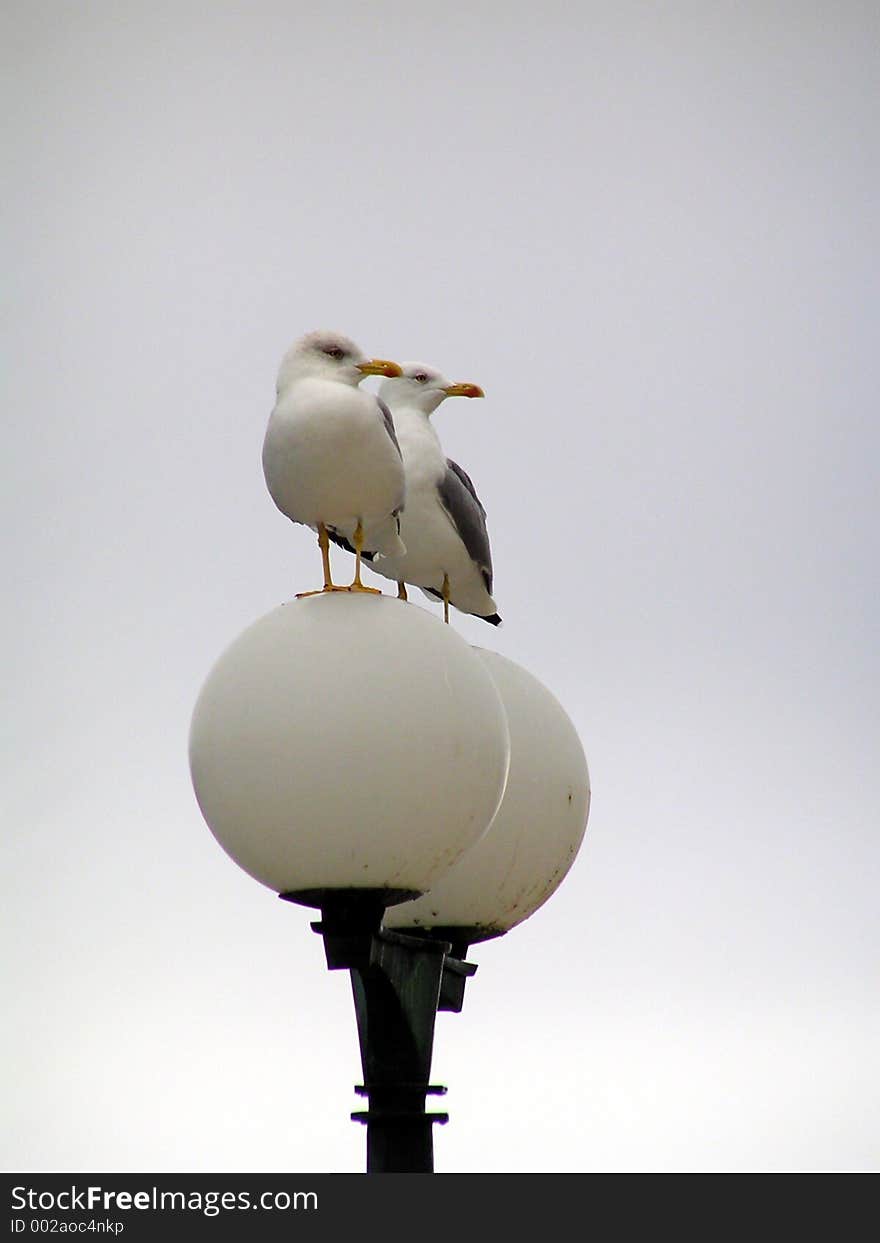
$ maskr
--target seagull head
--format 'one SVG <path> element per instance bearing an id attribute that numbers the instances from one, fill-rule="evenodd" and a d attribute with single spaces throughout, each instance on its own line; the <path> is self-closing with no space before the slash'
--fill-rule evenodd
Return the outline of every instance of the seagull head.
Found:
<path id="1" fill-rule="evenodd" d="M 398 364 L 382 359 L 367 358 L 355 343 L 341 334 L 330 331 L 317 331 L 308 334 L 293 344 L 284 357 L 278 375 L 277 392 L 281 392 L 294 382 L 306 378 L 326 379 L 355 387 L 368 375 L 398 376 L 402 373 Z"/>
<path id="2" fill-rule="evenodd" d="M 420 362 L 401 363 L 401 373 L 398 377 L 386 379 L 379 390 L 380 397 L 392 409 L 404 406 L 417 409 L 429 416 L 449 396 L 484 397 L 483 389 L 473 383 L 451 383 L 437 370 Z"/>

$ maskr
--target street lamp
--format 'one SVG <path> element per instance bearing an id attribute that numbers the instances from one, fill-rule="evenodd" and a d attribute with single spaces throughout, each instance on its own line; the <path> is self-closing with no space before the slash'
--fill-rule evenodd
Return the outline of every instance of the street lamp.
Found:
<path id="1" fill-rule="evenodd" d="M 586 764 L 573 726 L 548 691 L 511 661 L 469 646 L 449 625 L 402 600 L 338 594 L 316 596 L 278 608 L 246 630 L 216 662 L 197 699 L 190 735 L 190 764 L 197 801 L 216 839 L 241 867 L 286 900 L 320 908 L 322 918 L 311 925 L 323 937 L 328 968 L 350 970 L 358 1025 L 367 1109 L 351 1116 L 367 1125 L 367 1171 L 428 1172 L 433 1169 L 432 1124 L 447 1117 L 424 1109 L 427 1095 L 445 1091 L 429 1082 L 437 1008 L 461 1010 L 464 982 L 477 968 L 462 961 L 467 944 L 506 932 L 548 898 L 565 874 L 583 835 L 590 792 Z M 473 863 L 481 879 L 469 883 Z"/>

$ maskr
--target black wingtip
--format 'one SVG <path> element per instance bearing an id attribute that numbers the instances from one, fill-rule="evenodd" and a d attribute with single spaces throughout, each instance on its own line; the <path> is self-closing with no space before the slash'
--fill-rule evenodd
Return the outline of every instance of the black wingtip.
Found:
<path id="1" fill-rule="evenodd" d="M 502 624 L 502 617 L 496 613 L 492 615 L 483 617 L 482 620 L 483 620 L 494 626 L 498 626 Z"/>

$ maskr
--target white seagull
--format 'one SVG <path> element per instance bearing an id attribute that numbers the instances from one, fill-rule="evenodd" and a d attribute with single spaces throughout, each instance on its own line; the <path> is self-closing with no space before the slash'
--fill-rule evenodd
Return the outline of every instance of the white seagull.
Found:
<path id="1" fill-rule="evenodd" d="M 281 363 L 276 387 L 277 399 L 268 424 L 262 452 L 263 469 L 268 489 L 278 509 L 294 522 L 304 524 L 317 531 L 324 576 L 322 591 L 354 590 L 378 593 L 360 582 L 361 551 L 365 547 L 385 555 L 403 556 L 406 549 L 399 536 L 399 517 L 405 498 L 404 468 L 391 414 L 378 398 L 356 388 L 366 375 L 400 376 L 398 364 L 379 359 L 367 359 L 353 342 L 337 333 L 322 331 L 307 334 L 289 349 Z M 343 536 L 356 554 L 355 577 L 350 587 L 337 587 L 332 582 L 329 558 L 329 535 Z"/>
<path id="2" fill-rule="evenodd" d="M 423 363 L 404 363 L 401 377 L 385 379 L 378 394 L 391 410 L 406 473 L 406 508 L 400 517 L 405 553 L 366 554 L 375 572 L 398 583 L 398 596 L 406 600 L 406 584 L 416 585 L 431 597 L 443 600 L 445 621 L 449 621 L 449 604 L 498 626 L 501 621 L 492 593 L 492 563 L 485 511 L 468 474 L 456 463 L 446 457 L 429 416 L 449 396 L 484 397 L 481 387 L 470 383 L 451 383 L 436 370 Z"/>

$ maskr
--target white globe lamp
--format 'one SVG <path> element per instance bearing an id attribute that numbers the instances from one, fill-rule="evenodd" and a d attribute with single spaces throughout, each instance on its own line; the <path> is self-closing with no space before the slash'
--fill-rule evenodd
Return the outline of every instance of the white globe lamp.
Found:
<path id="1" fill-rule="evenodd" d="M 488 833 L 419 899 L 398 905 L 386 912 L 384 926 L 401 932 L 428 933 L 453 943 L 453 953 L 462 958 L 468 945 L 501 935 L 532 915 L 557 889 L 573 863 L 584 836 L 590 805 L 590 779 L 583 747 L 572 722 L 556 698 L 538 679 L 514 662 L 492 651 L 473 649 L 495 682 L 505 707 L 510 734 L 510 770 L 504 796 Z"/>
<path id="2" fill-rule="evenodd" d="M 426 892 L 484 835 L 501 801 L 509 765 L 509 737 L 504 707 L 489 664 L 452 629 L 426 611 L 389 597 L 328 593 L 283 604 L 250 626 L 219 658 L 204 683 L 192 717 L 189 753 L 193 786 L 204 818 L 221 847 L 252 877 L 291 900 L 323 907 L 328 894 L 372 894 L 383 906 Z"/>

